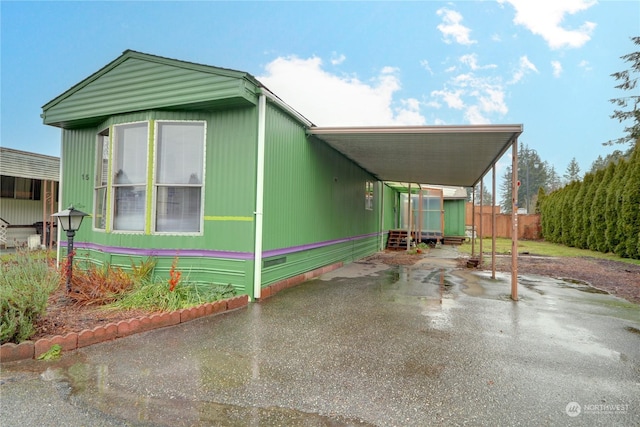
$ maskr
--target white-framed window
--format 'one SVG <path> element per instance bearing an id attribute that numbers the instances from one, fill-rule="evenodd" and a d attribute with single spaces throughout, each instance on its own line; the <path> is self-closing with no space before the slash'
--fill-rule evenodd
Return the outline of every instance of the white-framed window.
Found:
<path id="1" fill-rule="evenodd" d="M 94 186 L 94 213 L 93 218 L 94 224 L 94 228 L 106 230 L 107 208 L 107 198 L 109 170 L 108 166 L 110 148 L 109 129 L 106 129 L 99 133 L 97 138 L 96 157 L 96 172 Z"/>
<path id="2" fill-rule="evenodd" d="M 206 121 L 169 121 L 157 120 L 154 129 L 150 129 L 150 122 L 138 122 L 114 125 L 109 129 L 104 130 L 97 135 L 95 180 L 94 185 L 94 229 L 107 230 L 116 232 L 197 233 L 202 232 L 203 208 L 204 157 L 206 128 Z M 154 153 L 150 162 L 149 149 Z M 153 142 L 149 132 L 153 131 Z"/>
<path id="3" fill-rule="evenodd" d="M 197 233 L 201 231 L 202 224 L 202 207 L 204 163 L 204 154 L 206 127 L 204 121 L 156 121 L 155 196 L 155 231 L 173 233 L 177 232 L 188 233 Z"/>
<path id="4" fill-rule="evenodd" d="M 114 126 L 113 155 L 113 230 L 118 231 L 144 231 L 146 208 L 147 159 L 148 141 L 148 122 L 140 122 Z"/>
<path id="5" fill-rule="evenodd" d="M 373 210 L 374 187 L 374 183 L 371 181 L 365 181 L 365 209 L 368 210 Z"/>

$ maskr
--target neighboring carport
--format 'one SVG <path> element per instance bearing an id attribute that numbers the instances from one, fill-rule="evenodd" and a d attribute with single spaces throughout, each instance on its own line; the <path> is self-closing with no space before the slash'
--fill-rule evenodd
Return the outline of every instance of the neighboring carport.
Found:
<path id="1" fill-rule="evenodd" d="M 369 172 L 381 181 L 394 181 L 421 184 L 431 184 L 470 187 L 480 184 L 487 173 L 492 169 L 493 181 L 493 201 L 495 205 L 495 165 L 510 148 L 512 149 L 512 262 L 511 295 L 514 300 L 518 300 L 517 285 L 517 190 L 518 186 L 517 169 L 517 141 L 524 128 L 521 124 L 504 125 L 415 126 L 367 127 L 310 127 L 308 133 L 322 140 Z M 495 243 L 492 250 L 492 270 L 495 276 Z M 495 228 L 493 226 L 492 235 L 495 242 Z"/>

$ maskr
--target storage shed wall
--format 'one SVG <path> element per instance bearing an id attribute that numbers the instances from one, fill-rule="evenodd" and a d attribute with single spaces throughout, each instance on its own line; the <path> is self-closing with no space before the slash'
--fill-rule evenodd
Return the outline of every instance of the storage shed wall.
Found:
<path id="1" fill-rule="evenodd" d="M 465 205 L 466 203 L 464 199 L 452 199 L 450 200 L 444 199 L 444 236 L 465 236 Z"/>

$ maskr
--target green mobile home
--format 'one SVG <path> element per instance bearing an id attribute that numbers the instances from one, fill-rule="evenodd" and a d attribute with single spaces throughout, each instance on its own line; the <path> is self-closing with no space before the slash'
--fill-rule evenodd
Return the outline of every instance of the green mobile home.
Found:
<path id="1" fill-rule="evenodd" d="M 43 123 L 62 128 L 60 209 L 70 206 L 90 214 L 75 238 L 76 258 L 97 264 L 107 263 L 125 268 L 150 256 L 157 259 L 156 273 L 167 275 L 176 256 L 179 268 L 190 281 L 231 284 L 242 294 L 258 299 L 264 286 L 325 266 L 359 259 L 381 249 L 385 230 L 393 227 L 392 203 L 395 191 L 325 142 L 307 131 L 313 124 L 284 103 L 252 76 L 243 72 L 170 59 L 128 50 L 115 60 L 43 106 Z"/>

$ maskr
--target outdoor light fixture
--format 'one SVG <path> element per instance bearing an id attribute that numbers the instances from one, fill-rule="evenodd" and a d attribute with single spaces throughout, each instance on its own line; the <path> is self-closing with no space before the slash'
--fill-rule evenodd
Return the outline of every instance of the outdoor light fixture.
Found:
<path id="1" fill-rule="evenodd" d="M 88 214 L 78 210 L 71 206 L 69 208 L 60 212 L 51 215 L 58 218 L 58 221 L 63 230 L 66 232 L 68 243 L 67 247 L 68 265 L 66 281 L 66 288 L 68 294 L 71 289 L 71 283 L 73 263 L 73 256 L 74 254 L 73 243 L 75 232 L 79 229 L 83 219 Z"/>

